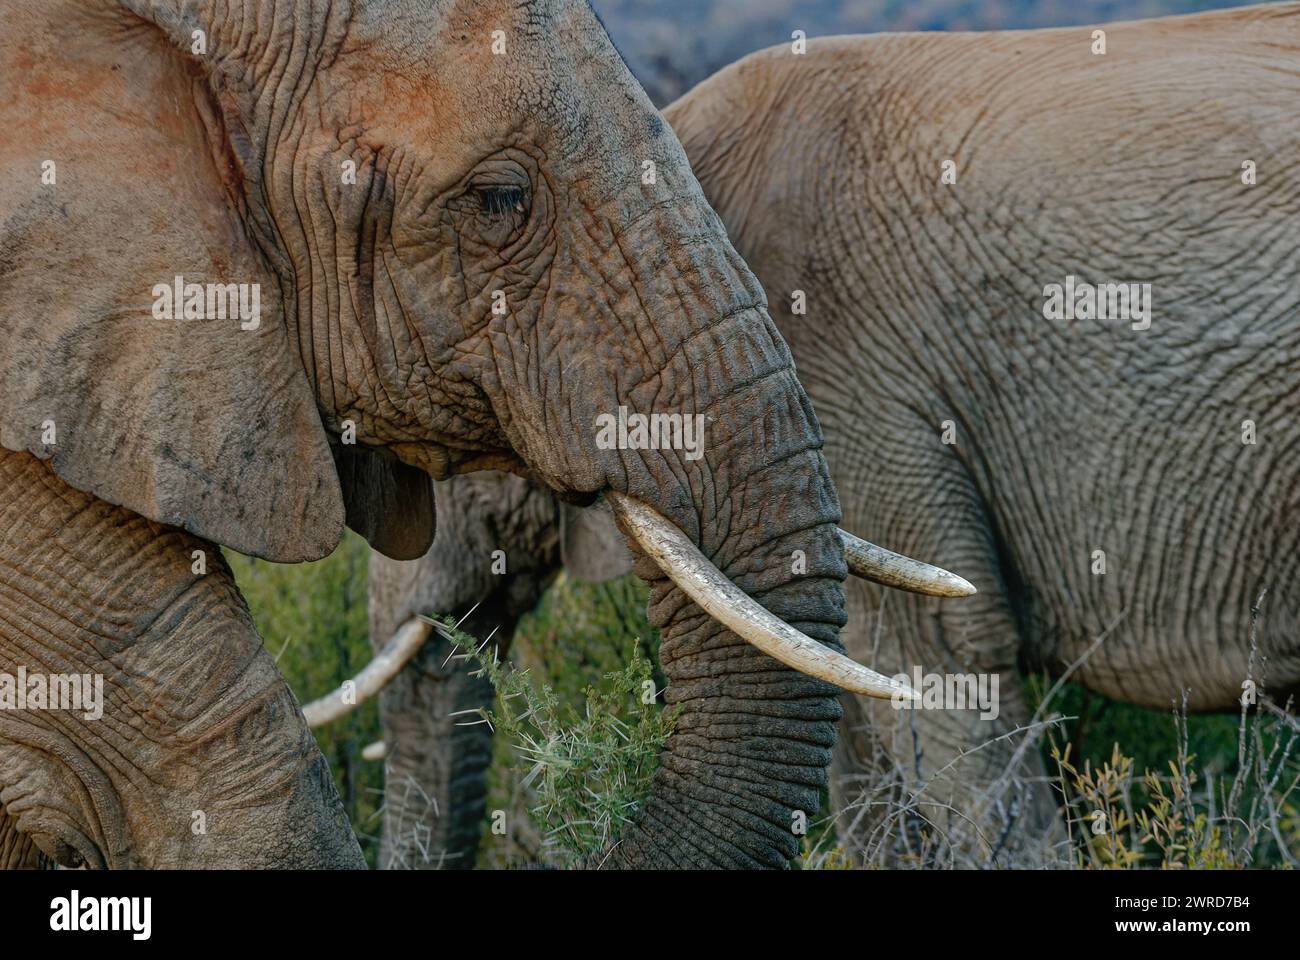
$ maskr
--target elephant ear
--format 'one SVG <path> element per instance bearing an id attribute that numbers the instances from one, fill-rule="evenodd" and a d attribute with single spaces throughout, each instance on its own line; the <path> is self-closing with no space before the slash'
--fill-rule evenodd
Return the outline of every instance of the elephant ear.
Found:
<path id="1" fill-rule="evenodd" d="M 343 494 L 347 526 L 362 535 L 374 549 L 394 560 L 413 560 L 422 557 L 432 545 L 436 523 L 433 480 L 427 473 L 379 452 L 355 445 L 346 445 L 332 440 L 331 445 Z"/>
<path id="2" fill-rule="evenodd" d="M 239 124 L 234 98 L 209 86 L 203 69 L 158 30 L 116 26 L 109 37 L 93 38 L 79 18 L 64 18 L 42 35 L 29 56 L 13 41 L 0 47 L 0 74 L 14 81 L 0 102 L 0 128 L 21 133 L 0 140 L 0 389 L 0 445 L 45 458 L 68 484 L 160 522 L 172 524 L 245 553 L 281 562 L 325 556 L 338 543 L 344 520 L 343 498 L 312 389 L 286 329 L 283 303 L 293 285 L 256 250 L 245 199 L 257 163 L 248 126 Z M 165 303 L 177 279 L 203 286 L 202 318 L 185 319 L 186 304 Z M 222 318 L 207 285 L 243 294 L 244 316 Z"/>
<path id="3" fill-rule="evenodd" d="M 577 580 L 589 583 L 599 583 L 618 578 L 632 570 L 633 558 L 624 538 L 617 528 L 613 515 L 607 503 L 602 499 L 585 508 L 561 502 L 561 555 L 566 571 Z"/>

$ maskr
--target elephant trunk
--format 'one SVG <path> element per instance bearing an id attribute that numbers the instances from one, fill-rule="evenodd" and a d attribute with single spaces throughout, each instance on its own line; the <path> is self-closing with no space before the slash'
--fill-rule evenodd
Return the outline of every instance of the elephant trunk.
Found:
<path id="1" fill-rule="evenodd" d="M 605 494 L 614 505 L 621 527 L 641 552 L 636 573 L 652 585 L 650 619 L 662 629 L 661 660 L 669 682 L 668 701 L 682 707 L 640 819 L 600 862 L 630 866 L 783 866 L 797 849 L 795 829 L 818 805 L 840 712 L 830 678 L 878 696 L 909 692 L 846 661 L 835 645 L 844 614 L 845 544 L 838 531 L 839 506 L 823 455 L 821 428 L 795 373 L 790 353 L 767 312 L 763 290 L 731 246 L 721 223 L 704 201 L 682 159 L 676 199 L 622 190 L 613 204 L 556 240 L 545 314 L 526 304 L 496 320 L 493 363 L 480 384 L 491 398 L 509 446 L 550 489 L 569 494 Z M 548 355 L 536 343 L 558 343 Z"/>
<path id="2" fill-rule="evenodd" d="M 840 713 L 835 686 L 785 666 L 721 623 L 682 589 L 634 534 L 638 575 L 651 584 L 650 620 L 661 629 L 660 659 L 668 681 L 667 702 L 680 708 L 650 793 L 634 824 L 595 866 L 781 868 L 798 852 L 800 826 L 818 810 Z M 845 621 L 842 581 L 847 571 L 838 530 L 839 506 L 821 450 L 821 431 L 779 339 L 761 309 L 717 329 L 714 355 L 732 368 L 722 381 L 740 385 L 708 403 L 709 433 L 701 458 L 693 463 L 674 461 L 657 475 L 670 478 L 659 492 L 633 489 L 630 496 L 650 504 L 693 542 L 705 559 L 743 593 L 793 629 L 838 652 L 838 631 Z M 628 515 L 615 501 L 622 528 L 633 535 Z M 756 376 L 737 375 L 740 358 Z"/>

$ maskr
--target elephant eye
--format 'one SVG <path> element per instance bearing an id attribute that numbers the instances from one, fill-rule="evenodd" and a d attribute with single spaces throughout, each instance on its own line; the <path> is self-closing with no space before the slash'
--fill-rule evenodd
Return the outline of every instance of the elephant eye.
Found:
<path id="1" fill-rule="evenodd" d="M 519 218 L 525 213 L 523 188 L 513 185 L 491 185 L 477 188 L 476 192 L 481 213 L 490 220 L 497 222 Z"/>
<path id="2" fill-rule="evenodd" d="M 517 183 L 485 183 L 466 189 L 451 205 L 458 216 L 459 228 L 464 236 L 470 237 L 493 248 L 501 249 L 513 241 L 528 222 L 530 197 L 527 189 Z"/>

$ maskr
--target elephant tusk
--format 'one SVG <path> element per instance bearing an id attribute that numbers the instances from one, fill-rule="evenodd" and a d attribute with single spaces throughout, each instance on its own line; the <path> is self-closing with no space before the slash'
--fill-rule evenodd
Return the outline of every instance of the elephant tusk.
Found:
<path id="1" fill-rule="evenodd" d="M 386 757 L 387 751 L 387 747 L 385 741 L 380 740 L 372 743 L 368 745 L 362 750 L 361 755 L 362 759 L 368 761 L 377 761 L 382 760 Z"/>
<path id="2" fill-rule="evenodd" d="M 621 518 L 633 539 L 681 590 L 714 619 L 768 655 L 801 672 L 856 693 L 884 699 L 919 699 L 919 695 L 908 685 L 883 676 L 795 630 L 753 600 L 721 573 L 676 526 L 646 505 L 615 491 L 605 493 L 617 516 Z"/>
<path id="3" fill-rule="evenodd" d="M 839 534 L 845 548 L 845 558 L 851 573 L 860 578 L 887 586 L 921 594 L 940 597 L 963 597 L 977 594 L 976 588 L 963 578 L 941 568 L 897 554 L 855 536 L 841 529 Z"/>
<path id="4" fill-rule="evenodd" d="M 342 717 L 381 691 L 403 668 L 426 642 L 432 629 L 430 624 L 417 618 L 405 623 L 393 636 L 362 671 L 331 693 L 312 702 L 302 709 L 310 727 L 315 728 Z"/>

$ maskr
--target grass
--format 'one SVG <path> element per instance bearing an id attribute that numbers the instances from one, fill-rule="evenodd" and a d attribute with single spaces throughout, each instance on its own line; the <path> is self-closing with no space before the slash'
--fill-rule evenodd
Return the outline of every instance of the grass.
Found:
<path id="1" fill-rule="evenodd" d="M 1221 716 L 1214 725 L 1202 725 L 1201 736 L 1212 749 L 1218 747 L 1209 764 L 1200 764 L 1194 751 L 1186 694 L 1171 718 L 1176 741 L 1165 765 L 1144 765 L 1141 777 L 1135 776 L 1136 762 L 1115 744 L 1110 758 L 1096 767 L 1087 759 L 1081 766 L 1071 761 L 1071 744 L 1062 748 L 1048 738 L 1075 862 L 1083 868 L 1235 869 L 1278 866 L 1295 869 L 1300 846 L 1300 765 L 1297 761 L 1300 726 L 1290 701 L 1279 707 L 1261 689 L 1254 697 L 1242 696 L 1236 723 L 1235 753 L 1223 749 L 1227 724 L 1234 718 Z M 1262 593 L 1251 611 L 1248 679 L 1263 686 L 1264 667 L 1257 653 L 1257 634 L 1266 596 Z"/>
<path id="2" fill-rule="evenodd" d="M 1056 681 L 1031 677 L 1025 688 L 1034 714 L 1024 727 L 968 749 L 962 757 L 1008 741 L 1017 746 L 999 775 L 988 778 L 989 786 L 966 800 L 961 811 L 980 810 L 990 818 L 977 825 L 950 806 L 946 790 L 961 780 L 955 761 L 923 778 L 911 774 L 895 755 L 855 782 L 855 799 L 829 818 L 815 842 L 805 844 L 803 867 L 838 868 L 844 861 L 873 867 L 1051 867 L 1061 869 L 1241 869 L 1294 868 L 1300 855 L 1300 725 L 1291 702 L 1275 704 L 1265 692 L 1255 642 L 1263 597 L 1256 604 L 1249 629 L 1252 677 L 1258 683 L 1257 702 L 1243 702 L 1237 715 L 1189 716 L 1185 696 L 1170 712 L 1110 702 L 1066 681 L 1083 660 L 1107 637 L 1104 631 L 1085 655 Z M 1041 749 L 1064 838 L 1048 835 L 1027 842 L 1021 758 Z M 841 845 L 829 822 L 852 823 L 848 850 Z M 1071 704 L 1095 708 L 1070 715 Z"/>
<path id="3" fill-rule="evenodd" d="M 1300 850 L 1300 767 L 1295 763 L 1300 726 L 1288 712 L 1266 702 L 1266 713 L 1242 707 L 1239 724 L 1238 755 L 1231 775 L 1216 776 L 1189 751 L 1188 718 L 1185 707 L 1173 714 L 1172 725 L 1178 733 L 1176 752 L 1163 769 L 1147 767 L 1137 776 L 1135 760 L 1114 743 L 1110 757 L 1095 766 L 1090 759 L 1080 764 L 1071 761 L 1071 745 L 1049 747 L 1070 838 L 1073 865 L 1083 869 L 1237 869 L 1267 867 L 1295 868 Z"/>

